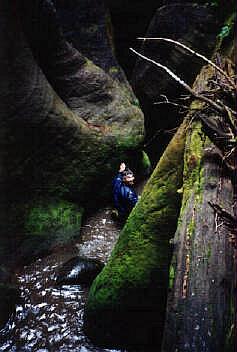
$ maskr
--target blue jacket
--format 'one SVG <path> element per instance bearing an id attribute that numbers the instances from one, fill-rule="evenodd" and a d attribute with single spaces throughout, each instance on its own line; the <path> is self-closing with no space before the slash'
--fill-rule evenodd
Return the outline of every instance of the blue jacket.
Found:
<path id="1" fill-rule="evenodd" d="M 138 198 L 136 193 L 133 188 L 129 186 L 124 184 L 122 179 L 123 177 L 122 173 L 118 173 L 118 175 L 114 178 L 113 183 L 113 194 L 114 204 L 119 213 L 120 216 L 128 216 L 133 207 L 136 205 Z"/>

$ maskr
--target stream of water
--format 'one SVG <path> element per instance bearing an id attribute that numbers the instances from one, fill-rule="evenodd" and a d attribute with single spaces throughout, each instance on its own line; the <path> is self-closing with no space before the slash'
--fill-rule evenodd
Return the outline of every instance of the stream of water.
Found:
<path id="1" fill-rule="evenodd" d="M 82 228 L 80 241 L 76 242 L 68 249 L 62 249 L 47 257 L 38 260 L 16 273 L 16 277 L 18 282 L 21 294 L 21 301 L 16 307 L 15 312 L 11 317 L 6 325 L 0 332 L 0 351 L 19 352 L 37 351 L 38 352 L 62 352 L 66 351 L 81 352 L 91 352 L 120 351 L 105 349 L 96 346 L 86 337 L 83 331 L 83 320 L 84 308 L 88 292 L 88 288 L 80 285 L 62 286 L 57 288 L 56 284 L 57 270 L 61 265 L 74 256 L 79 255 L 90 258 L 97 258 L 105 263 L 118 237 L 120 228 L 111 218 L 111 209 L 106 208 L 99 211 L 86 221 Z"/>

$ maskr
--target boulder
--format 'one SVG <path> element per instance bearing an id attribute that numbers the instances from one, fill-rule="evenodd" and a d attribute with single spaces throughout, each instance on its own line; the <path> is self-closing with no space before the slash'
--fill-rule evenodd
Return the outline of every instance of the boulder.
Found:
<path id="1" fill-rule="evenodd" d="M 74 257 L 62 265 L 58 272 L 57 277 L 56 284 L 60 285 L 84 284 L 89 285 L 101 271 L 105 265 L 96 259 L 80 257 Z"/>

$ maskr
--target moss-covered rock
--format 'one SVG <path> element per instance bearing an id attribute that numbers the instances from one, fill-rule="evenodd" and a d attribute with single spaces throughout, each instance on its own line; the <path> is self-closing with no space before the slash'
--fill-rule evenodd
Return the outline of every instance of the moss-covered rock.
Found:
<path id="1" fill-rule="evenodd" d="M 152 344 L 157 346 L 162 330 L 166 293 L 168 285 L 168 266 L 170 254 L 169 241 L 175 231 L 180 203 L 180 195 L 176 192 L 182 186 L 183 158 L 184 143 L 186 128 L 184 123 L 174 137 L 169 145 L 144 189 L 141 199 L 131 213 L 115 247 L 108 263 L 93 283 L 90 292 L 85 314 L 85 328 L 89 336 L 98 343 L 104 345 L 129 345 L 138 348 Z"/>
<path id="2" fill-rule="evenodd" d="M 30 261 L 33 257 L 48 253 L 57 246 L 62 246 L 72 241 L 75 237 L 79 236 L 83 211 L 84 210 L 72 203 L 64 201 L 41 200 L 25 206 L 23 218 L 22 230 L 24 233 L 24 238 L 19 249 L 19 256 L 25 261 Z"/>

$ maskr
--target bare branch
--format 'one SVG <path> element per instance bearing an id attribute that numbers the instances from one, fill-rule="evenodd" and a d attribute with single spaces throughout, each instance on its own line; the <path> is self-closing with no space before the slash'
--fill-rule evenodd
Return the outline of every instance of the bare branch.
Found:
<path id="1" fill-rule="evenodd" d="M 223 156 L 223 160 L 225 160 L 229 158 L 233 155 L 234 152 L 236 152 L 236 146 L 234 147 L 227 153 Z"/>
<path id="2" fill-rule="evenodd" d="M 229 122 L 230 127 L 234 135 L 236 135 L 236 131 L 234 119 L 233 119 L 232 115 L 236 116 L 236 111 L 233 110 L 226 105 L 222 103 L 221 105 L 222 105 L 225 110 L 226 111 Z"/>
<path id="3" fill-rule="evenodd" d="M 156 131 L 156 133 L 142 146 L 145 148 L 151 144 L 160 134 L 169 134 L 173 135 L 177 132 L 178 128 L 179 127 L 175 127 L 175 128 L 168 130 L 163 130 L 161 129 Z"/>
<path id="4" fill-rule="evenodd" d="M 185 49 L 187 51 L 198 57 L 199 57 L 216 69 L 219 72 L 226 78 L 231 86 L 235 89 L 235 82 L 229 77 L 225 71 L 224 71 L 218 66 L 213 62 L 204 56 L 196 52 L 192 49 L 181 43 L 177 41 L 167 38 L 157 37 L 159 38 L 136 38 L 139 40 L 153 40 L 170 42 Z"/>
<path id="5" fill-rule="evenodd" d="M 169 100 L 166 95 L 162 94 L 160 96 L 164 98 L 164 101 L 154 102 L 154 105 L 167 104 L 174 105 L 172 106 L 180 107 L 184 109 L 189 109 L 189 107 L 185 105 L 176 103 Z"/>
<path id="6" fill-rule="evenodd" d="M 130 48 L 130 50 L 140 57 L 149 62 L 150 62 L 168 73 L 171 77 L 188 91 L 197 99 L 201 100 L 207 103 L 213 107 L 216 110 L 224 114 L 225 110 L 223 107 L 215 103 L 215 102 L 208 98 L 195 92 L 192 88 L 172 71 L 167 67 L 141 54 L 132 48 Z"/>
<path id="7" fill-rule="evenodd" d="M 207 203 L 212 207 L 216 214 L 217 215 L 219 216 L 227 227 L 231 229 L 235 229 L 236 220 L 234 216 L 229 213 L 219 205 L 210 201 Z"/>

